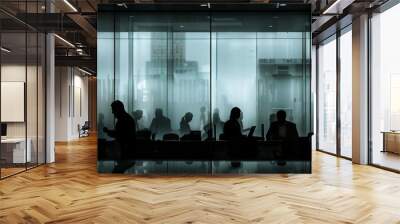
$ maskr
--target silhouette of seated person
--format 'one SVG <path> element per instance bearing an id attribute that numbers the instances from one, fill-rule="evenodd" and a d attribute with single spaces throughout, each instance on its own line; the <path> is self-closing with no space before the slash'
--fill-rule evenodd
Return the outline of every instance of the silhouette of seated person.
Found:
<path id="1" fill-rule="evenodd" d="M 113 172 L 121 173 L 123 172 L 135 163 L 125 161 L 130 159 L 129 156 L 134 149 L 134 143 L 136 136 L 136 125 L 134 120 L 125 110 L 123 103 L 117 100 L 111 104 L 112 112 L 117 120 L 115 125 L 115 129 L 109 129 L 106 127 L 103 128 L 103 131 L 109 136 L 116 139 L 120 150 L 120 157 L 118 163 L 115 167 Z"/>
<path id="2" fill-rule="evenodd" d="M 270 127 L 267 133 L 266 139 L 269 141 L 282 141 L 282 150 L 275 152 L 278 159 L 282 159 L 295 147 L 296 141 L 299 137 L 298 134 L 297 129 L 295 124 L 286 120 L 286 111 L 281 110 L 276 113 L 277 121 L 271 123 Z M 287 163 L 284 161 L 278 161 L 278 165 L 284 165 Z"/>
<path id="3" fill-rule="evenodd" d="M 152 134 L 156 135 L 161 138 L 163 135 L 171 131 L 171 124 L 170 119 L 164 116 L 163 113 L 162 109 L 156 109 L 155 112 L 155 116 L 152 121 L 150 126 L 150 130 L 152 133 Z"/>
<path id="4" fill-rule="evenodd" d="M 240 148 L 240 144 L 238 144 L 234 143 L 235 142 L 245 139 L 245 138 L 242 134 L 242 129 L 240 123 L 241 110 L 237 107 L 234 107 L 231 111 L 230 115 L 230 119 L 226 122 L 225 123 L 223 129 L 223 140 L 226 140 L 232 142 L 234 142 L 229 144 L 229 153 L 230 159 L 234 157 L 238 157 L 239 152 Z M 238 161 L 232 161 L 231 164 L 232 167 L 236 168 L 241 166 L 241 163 Z"/>
<path id="5" fill-rule="evenodd" d="M 273 140 L 294 141 L 298 139 L 298 132 L 295 123 L 290 122 L 286 120 L 286 112 L 282 110 L 281 110 L 276 113 L 277 121 L 271 123 L 269 130 L 268 130 L 266 138 L 270 141 Z"/>
<path id="6" fill-rule="evenodd" d="M 225 123 L 223 127 L 223 136 L 224 140 L 241 140 L 245 138 L 242 134 L 242 127 L 240 123 L 241 110 L 238 107 L 234 107 L 231 111 L 230 115 L 230 119 L 226 122 Z"/>
<path id="7" fill-rule="evenodd" d="M 185 135 L 190 133 L 191 131 L 190 122 L 191 122 L 193 118 L 193 114 L 189 112 L 187 112 L 182 118 L 180 124 L 180 131 L 181 135 Z"/>
<path id="8" fill-rule="evenodd" d="M 142 129 L 142 126 L 141 128 L 139 122 L 143 117 L 143 111 L 141 110 L 135 110 L 132 114 L 136 124 L 136 129 L 137 131 Z"/>

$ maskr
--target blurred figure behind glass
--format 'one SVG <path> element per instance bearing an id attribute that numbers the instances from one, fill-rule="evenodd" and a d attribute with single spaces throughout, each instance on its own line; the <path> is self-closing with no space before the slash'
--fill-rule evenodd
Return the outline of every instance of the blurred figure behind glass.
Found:
<path id="1" fill-rule="evenodd" d="M 163 135 L 170 132 L 171 130 L 171 124 L 170 119 L 164 116 L 163 113 L 162 109 L 158 108 L 155 111 L 155 116 L 152 121 L 150 127 L 150 131 L 151 131 L 154 136 L 155 134 L 158 138 L 162 138 Z"/>

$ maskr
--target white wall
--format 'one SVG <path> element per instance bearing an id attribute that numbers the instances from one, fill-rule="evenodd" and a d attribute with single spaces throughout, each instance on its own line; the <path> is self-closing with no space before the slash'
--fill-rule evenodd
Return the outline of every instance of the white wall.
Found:
<path id="1" fill-rule="evenodd" d="M 55 141 L 67 141 L 79 138 L 78 125 L 83 125 L 85 121 L 88 121 L 88 77 L 74 67 L 56 67 L 56 76 L 55 107 L 55 122 L 56 124 Z"/>
<path id="2" fill-rule="evenodd" d="M 7 122 L 7 137 L 12 138 L 24 138 L 26 135 L 29 140 L 32 154 L 32 161 L 35 162 L 44 163 L 45 137 L 45 129 L 44 102 L 45 98 L 44 81 L 44 74 L 42 71 L 42 67 L 38 67 L 30 65 L 20 64 L 14 63 L 16 64 L 3 64 L 1 68 L 1 82 L 24 82 L 26 85 L 26 104 L 22 109 L 24 114 L 26 111 L 26 120 L 22 122 Z M 1 108 L 2 111 L 6 110 L 10 110 L 10 108 Z M 1 97 L 7 97 L 6 95 Z M 35 160 L 39 159 L 39 161 Z"/>

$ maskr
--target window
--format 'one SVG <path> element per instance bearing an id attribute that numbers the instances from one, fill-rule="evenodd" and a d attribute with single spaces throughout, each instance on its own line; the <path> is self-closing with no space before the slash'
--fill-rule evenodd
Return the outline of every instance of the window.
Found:
<path id="1" fill-rule="evenodd" d="M 400 85 L 400 65 L 398 55 L 400 51 L 400 31 L 397 27 L 400 20 L 400 5 L 397 5 L 379 14 L 375 14 L 371 19 L 372 27 L 372 44 L 371 49 L 372 53 L 371 94 L 371 109 L 370 113 L 371 119 L 372 163 L 378 165 L 393 169 L 400 170 L 400 160 L 399 151 L 400 145 L 398 132 L 400 129 L 400 109 L 399 105 Z"/>
<path id="2" fill-rule="evenodd" d="M 318 51 L 318 87 L 317 91 L 318 97 L 318 142 L 317 149 L 336 154 L 337 144 L 337 138 L 336 107 L 336 101 L 337 91 L 336 84 L 337 80 L 336 63 L 336 36 L 333 36 L 319 46 Z"/>
<path id="3" fill-rule="evenodd" d="M 351 26 L 346 29 L 342 31 L 342 35 L 340 37 L 340 150 L 341 156 L 352 158 L 352 37 Z"/>

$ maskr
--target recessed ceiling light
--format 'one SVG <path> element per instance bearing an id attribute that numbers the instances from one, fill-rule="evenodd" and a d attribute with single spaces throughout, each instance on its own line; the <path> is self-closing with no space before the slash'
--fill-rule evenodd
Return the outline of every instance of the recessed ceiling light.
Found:
<path id="1" fill-rule="evenodd" d="M 85 74 L 90 75 L 88 76 L 92 76 L 92 73 L 89 72 L 83 69 L 78 67 L 78 70 Z"/>
<path id="2" fill-rule="evenodd" d="M 67 4 L 74 12 L 78 12 L 78 10 L 67 0 L 63 0 L 65 4 Z"/>
<path id="3" fill-rule="evenodd" d="M 117 6 L 121 7 L 128 8 L 126 4 L 127 3 L 118 3 Z"/>
<path id="4" fill-rule="evenodd" d="M 338 0 L 336 1 L 325 10 L 324 11 L 322 14 L 328 14 L 330 11 L 331 10 L 337 7 L 338 5 L 339 3 L 340 5 L 341 0 Z"/>
<path id="5" fill-rule="evenodd" d="M 75 48 L 75 45 L 74 45 L 70 42 L 60 36 L 56 34 L 53 35 L 58 38 L 60 40 L 69 46 L 73 48 Z"/>

